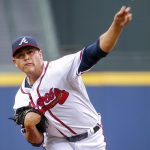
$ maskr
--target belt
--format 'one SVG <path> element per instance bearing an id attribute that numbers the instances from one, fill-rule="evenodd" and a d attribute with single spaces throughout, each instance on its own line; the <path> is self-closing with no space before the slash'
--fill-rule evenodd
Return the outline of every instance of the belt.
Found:
<path id="1" fill-rule="evenodd" d="M 65 137 L 67 141 L 71 142 L 75 142 L 79 141 L 88 137 L 88 132 L 84 132 L 86 133 L 79 134 L 75 136 L 67 137 Z M 93 129 L 93 133 L 96 133 L 100 128 L 100 126 L 96 125 Z"/>

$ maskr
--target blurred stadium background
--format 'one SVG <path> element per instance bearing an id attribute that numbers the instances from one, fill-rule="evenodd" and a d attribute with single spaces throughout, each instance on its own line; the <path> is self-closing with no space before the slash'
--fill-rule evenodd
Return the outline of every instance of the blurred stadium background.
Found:
<path id="1" fill-rule="evenodd" d="M 45 60 L 52 60 L 67 54 L 73 53 L 81 49 L 85 46 L 95 41 L 99 35 L 106 31 L 110 24 L 116 11 L 123 5 L 127 5 L 132 7 L 133 16 L 133 20 L 127 28 L 125 28 L 121 36 L 117 45 L 111 53 L 106 58 L 101 61 L 88 73 L 83 76 L 90 97 L 97 110 L 102 114 L 102 118 L 107 145 L 107 150 L 139 150 L 143 149 L 148 150 L 150 149 L 150 129 L 149 131 L 150 123 L 150 46 L 150 21 L 148 17 L 150 12 L 149 7 L 150 2 L 143 0 L 112 0 L 114 1 L 106 0 L 24 0 L 0 0 L 0 49 L 1 53 L 0 58 L 0 91 L 1 103 L 0 107 L 1 137 L 0 149 L 5 150 L 32 150 L 36 149 L 26 142 L 20 132 L 20 128 L 16 126 L 8 119 L 13 113 L 12 107 L 14 102 L 14 96 L 24 75 L 19 73 L 19 71 L 12 65 L 11 58 L 11 44 L 13 40 L 19 36 L 26 35 L 30 35 L 36 38 L 40 44 L 43 51 Z"/>

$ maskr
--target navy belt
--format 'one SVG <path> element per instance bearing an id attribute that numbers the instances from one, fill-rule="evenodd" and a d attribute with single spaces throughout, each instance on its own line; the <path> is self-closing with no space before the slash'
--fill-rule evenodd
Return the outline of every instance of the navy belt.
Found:
<path id="1" fill-rule="evenodd" d="M 65 137 L 67 141 L 71 142 L 75 142 L 79 141 L 88 137 L 88 132 L 84 132 L 86 133 L 79 134 L 75 136 L 67 137 Z M 99 127 L 98 125 L 93 128 L 94 133 L 95 133 L 100 129 L 100 125 Z"/>

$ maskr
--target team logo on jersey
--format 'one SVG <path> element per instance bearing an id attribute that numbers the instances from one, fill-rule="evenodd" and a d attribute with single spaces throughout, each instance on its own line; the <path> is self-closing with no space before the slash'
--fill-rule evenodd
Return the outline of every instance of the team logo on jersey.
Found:
<path id="1" fill-rule="evenodd" d="M 21 44 L 26 43 L 27 45 L 28 42 L 26 38 L 24 36 L 19 44 L 19 45 L 23 45 Z"/>
<path id="2" fill-rule="evenodd" d="M 40 111 L 44 113 L 46 111 L 52 108 L 57 104 L 61 104 L 60 105 L 64 104 L 64 103 L 68 97 L 69 95 L 69 93 L 67 91 L 58 89 L 59 88 L 51 88 L 48 93 L 45 93 L 45 95 L 41 97 L 38 98 L 37 102 L 37 106 Z"/>

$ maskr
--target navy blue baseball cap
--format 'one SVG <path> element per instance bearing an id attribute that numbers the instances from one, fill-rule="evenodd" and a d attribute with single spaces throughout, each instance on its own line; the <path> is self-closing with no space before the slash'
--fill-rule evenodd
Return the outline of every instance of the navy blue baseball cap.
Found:
<path id="1" fill-rule="evenodd" d="M 26 47 L 33 47 L 39 49 L 40 49 L 38 43 L 37 42 L 33 37 L 29 36 L 22 36 L 18 38 L 12 43 L 12 56 L 14 56 L 21 48 Z"/>

